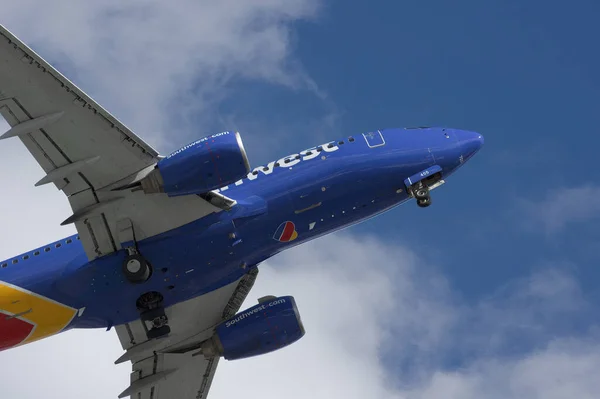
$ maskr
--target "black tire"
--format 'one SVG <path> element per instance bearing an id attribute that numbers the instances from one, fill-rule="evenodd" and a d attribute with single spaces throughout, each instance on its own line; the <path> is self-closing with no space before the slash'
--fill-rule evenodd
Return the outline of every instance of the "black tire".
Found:
<path id="1" fill-rule="evenodd" d="M 429 190 L 427 186 L 425 185 L 422 186 L 415 189 L 414 190 L 414 195 L 417 200 L 421 200 L 426 199 L 429 197 Z"/>
<path id="2" fill-rule="evenodd" d="M 144 312 L 161 307 L 161 303 L 164 301 L 163 295 L 156 291 L 152 291 L 144 294 L 139 297 L 136 302 L 136 306 L 138 310 L 144 314 Z"/>
<path id="3" fill-rule="evenodd" d="M 141 283 L 146 281 L 150 276 L 151 272 L 150 267 L 147 261 L 141 256 L 136 254 L 126 257 L 123 263 L 122 270 L 125 276 L 130 282 L 135 283 Z"/>
<path id="4" fill-rule="evenodd" d="M 159 328 L 154 328 L 148 331 L 147 333 L 147 337 L 149 340 L 162 337 L 168 335 L 171 331 L 170 327 L 167 325 L 164 326 Z"/>
<path id="5" fill-rule="evenodd" d="M 427 207 L 431 205 L 431 197 L 426 197 L 428 198 L 419 199 L 417 200 L 417 204 L 418 206 L 423 208 Z"/>
<path id="6" fill-rule="evenodd" d="M 152 322 L 154 319 L 165 316 L 165 312 L 163 308 L 157 308 L 149 310 L 148 310 L 142 313 L 141 312 L 140 318 L 143 322 L 147 322 L 145 321 Z"/>

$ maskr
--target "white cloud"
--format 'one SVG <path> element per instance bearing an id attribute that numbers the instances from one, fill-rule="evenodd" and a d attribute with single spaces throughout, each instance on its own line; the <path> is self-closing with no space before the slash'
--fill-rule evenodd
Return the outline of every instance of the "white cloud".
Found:
<path id="1" fill-rule="evenodd" d="M 315 84 L 292 56 L 291 24 L 297 21 L 315 18 L 320 6 L 320 0 L 232 0 L 214 1 L 180 0 L 169 2 L 155 0 L 133 1 L 102 0 L 90 2 L 23 0 L 8 0 L 2 3 L 2 24 L 31 46 L 113 114 L 127 124 L 143 138 L 163 153 L 211 132 L 206 130 L 219 116 L 213 112 L 216 105 L 230 94 L 229 83 L 236 78 L 256 79 L 297 89 L 303 88 L 323 97 Z M 0 230 L 0 256 L 9 256 L 73 233 L 73 226 L 59 227 L 60 222 L 71 214 L 69 205 L 60 192 L 50 185 L 36 188 L 32 186 L 44 174 L 17 138 L 0 142 L 0 174 L 2 178 L 3 194 L 0 218 L 9 229 Z M 0 132 L 8 128 L 0 116 Z M 16 214 L 15 209 L 24 209 L 24 213 Z M 253 137 L 244 135 L 245 142 Z"/>
<path id="2" fill-rule="evenodd" d="M 300 64 L 291 57 L 290 22 L 313 18 L 319 9 L 320 0 L 227 0 L 215 1 L 181 0 L 169 2 L 156 0 L 132 1 L 106 0 L 89 2 L 24 0 L 8 0 L 3 2 L 2 23 L 64 71 L 83 89 L 150 142 L 159 146 L 169 146 L 169 140 L 180 140 L 181 132 L 191 131 L 193 137 L 210 134 L 205 126 L 215 122 L 214 106 L 229 95 L 228 84 L 234 78 L 250 78 L 313 91 L 318 96 L 323 96 L 314 82 L 304 73 Z"/>
<path id="3" fill-rule="evenodd" d="M 552 331 L 540 331 L 538 349 L 508 356 L 494 349 L 493 338 L 523 324 L 538 323 L 537 314 L 557 317 L 567 310 L 578 312 L 569 305 L 554 307 L 560 302 L 583 304 L 581 296 L 569 299 L 580 290 L 571 278 L 554 270 L 540 273 L 511 285 L 474 306 L 461 304 L 439 274 L 412 253 L 399 246 L 346 235 L 335 235 L 302 246 L 273 259 L 262 272 L 252 298 L 269 293 L 295 295 L 308 333 L 301 341 L 279 352 L 259 358 L 236 362 L 224 362 L 216 379 L 213 393 L 216 398 L 236 397 L 254 391 L 265 398 L 289 397 L 294 398 L 404 398 L 408 399 L 487 398 L 534 398 L 595 397 L 600 385 L 595 374 L 600 362 L 600 340 L 545 336 Z M 449 367 L 433 352 L 454 353 L 456 345 L 467 345 L 471 340 L 478 343 L 462 367 Z M 391 355 L 401 357 L 410 365 L 409 370 L 389 368 L 384 359 Z"/>
<path id="4" fill-rule="evenodd" d="M 525 210 L 536 225 L 531 227 L 537 230 L 541 227 L 548 233 L 556 233 L 571 223 L 581 222 L 600 217 L 600 201 L 597 200 L 600 196 L 600 187 L 589 185 L 575 187 L 561 188 L 549 191 L 543 199 L 536 201 L 527 201 L 523 202 Z"/>
<path id="5" fill-rule="evenodd" d="M 250 307 L 260 295 L 295 295 L 307 332 L 305 337 L 291 346 L 264 356 L 232 362 L 221 361 L 209 399 L 259 395 L 263 398 L 304 398 L 459 399 L 562 398 L 566 397 L 595 398 L 600 386 L 596 374 L 600 361 L 600 341 L 593 335 L 583 338 L 560 335 L 551 338 L 542 332 L 536 349 L 508 355 L 494 350 L 494 336 L 504 333 L 523 323 L 537 323 L 536 314 L 558 317 L 571 306 L 554 311 L 546 302 L 556 303 L 567 300 L 580 290 L 570 277 L 554 271 L 537 274 L 514 284 L 473 306 L 462 304 L 436 271 L 400 245 L 380 243 L 374 238 L 356 237 L 346 234 L 335 234 L 298 247 L 279 255 L 262 266 L 258 281 L 243 308 Z M 121 353 L 115 334 L 101 331 L 75 331 L 27 346 L 1 353 L 0 378 L 4 391 L 24 399 L 48 396 L 66 399 L 84 397 L 92 399 L 114 397 L 127 385 L 128 365 L 115 367 L 112 363 Z M 444 365 L 442 356 L 471 341 L 477 342 L 475 349 L 460 367 Z M 386 360 L 397 356 L 408 363 L 408 369 L 390 367 Z M 578 298 L 572 303 L 583 303 L 584 299 Z"/>
<path id="6" fill-rule="evenodd" d="M 3 2 L 2 23 L 35 49 L 99 102 L 160 150 L 168 150 L 184 140 L 182 132 L 188 129 L 194 137 L 208 133 L 206 125 L 214 124 L 213 108 L 231 93 L 229 84 L 236 79 L 254 79 L 312 92 L 320 99 L 326 98 L 291 54 L 290 28 L 293 22 L 314 17 L 319 9 L 320 0 L 226 0 L 217 2 L 182 0 L 175 2 L 145 1 L 123 2 L 112 0 L 90 2 L 17 0 Z M 128 381 L 128 366 L 115 367 L 112 362 L 122 352 L 113 333 L 87 331 L 67 333 L 1 354 L 0 371 L 3 398 L 54 397 L 115 397 Z M 5 258 L 72 233 L 73 226 L 59 227 L 60 221 L 71 212 L 63 195 L 50 185 L 34 188 L 33 184 L 43 173 L 19 141 L 12 139 L 0 143 L 0 172 L 2 187 L 0 214 L 0 258 Z M 9 127 L 0 119 L 0 132 Z"/>
<path id="7" fill-rule="evenodd" d="M 515 398 L 548 399 L 581 398 L 589 399 L 596 398 L 600 387 L 600 381 L 593 376 L 600 365 L 600 347 L 597 342 L 571 342 L 567 340 L 557 340 L 541 351 L 520 359 L 513 359 L 500 361 L 488 360 L 477 362 L 467 369 L 456 372 L 435 372 L 426 385 L 411 391 L 404 397 L 412 399 L 440 399 L 444 398 L 477 399 L 508 399 Z"/>
<path id="8" fill-rule="evenodd" d="M 221 363 L 210 399 L 259 395 L 264 398 L 378 398 L 443 399 L 596 397 L 599 388 L 595 374 L 600 364 L 600 346 L 596 337 L 571 338 L 565 333 L 553 339 L 554 320 L 580 311 L 586 304 L 574 280 L 554 271 L 534 275 L 471 307 L 460 302 L 439 273 L 402 246 L 339 234 L 287 251 L 265 265 L 246 306 L 267 293 L 295 295 L 308 333 L 303 339 L 288 348 L 258 358 Z M 62 69 L 66 68 L 76 82 L 153 144 L 182 137 L 164 129 L 179 119 L 185 129 L 191 114 L 198 111 L 207 122 L 213 106 L 228 95 L 228 82 L 240 76 L 320 92 L 290 55 L 289 22 L 314 16 L 320 3 L 315 0 L 230 0 L 215 2 L 183 0 L 176 4 L 154 0 L 123 3 L 113 0 L 86 2 L 22 0 L 3 3 L 3 22 Z M 114 398 L 128 383 L 129 365 L 113 366 L 121 351 L 115 332 L 73 331 L 0 354 L 0 382 L 3 398 Z M 58 226 L 70 213 L 68 202 L 52 186 L 32 187 L 43 173 L 17 139 L 0 142 L 0 169 L 3 192 L 0 202 L 0 259 L 72 233 L 73 227 Z M 540 339 L 535 351 L 508 356 L 499 352 L 510 339 L 509 333 Z M 449 367 L 445 361 L 465 347 L 470 355 L 461 368 Z M 563 211 L 550 211 L 550 215 L 560 219 Z M 182 112 L 175 111 L 181 104 L 189 104 Z"/>

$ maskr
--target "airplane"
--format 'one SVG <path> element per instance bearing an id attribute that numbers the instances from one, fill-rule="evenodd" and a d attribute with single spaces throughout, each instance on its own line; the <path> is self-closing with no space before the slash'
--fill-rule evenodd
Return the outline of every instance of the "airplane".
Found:
<path id="1" fill-rule="evenodd" d="M 0 112 L 11 127 L 0 139 L 19 138 L 45 173 L 35 185 L 53 184 L 67 196 L 73 212 L 62 224 L 75 226 L 78 233 L 0 262 L 0 351 L 18 347 L 73 329 L 100 328 L 115 330 L 125 353 L 114 363 L 132 362 L 130 385 L 118 396 L 141 399 L 206 398 L 220 358 L 232 361 L 277 351 L 303 338 L 305 330 L 294 296 L 262 296 L 256 305 L 238 312 L 257 278 L 259 264 L 284 250 L 366 220 L 412 200 L 423 210 L 431 205 L 431 193 L 484 146 L 484 137 L 477 132 L 441 127 L 388 128 L 345 137 L 288 155 L 252 169 L 239 132 L 227 131 L 204 137 L 166 156 L 158 153 L 0 24 Z"/>

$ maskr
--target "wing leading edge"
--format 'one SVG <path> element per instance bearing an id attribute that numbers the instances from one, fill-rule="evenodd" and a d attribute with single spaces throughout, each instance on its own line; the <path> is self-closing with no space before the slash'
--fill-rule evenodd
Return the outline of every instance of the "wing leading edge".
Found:
<path id="1" fill-rule="evenodd" d="M 106 189 L 117 182 L 130 179 L 153 168 L 160 158 L 157 152 L 0 24 L 0 113 L 12 127 L 0 139 L 18 137 L 45 172 L 36 185 L 52 183 L 67 196 L 74 214 L 63 223 L 74 223 L 90 260 L 119 250 L 124 242 L 130 241 L 133 231 L 137 240 L 156 235 L 222 210 L 199 196 L 185 196 L 171 199 L 165 194 L 146 195 L 135 191 L 113 191 Z"/>

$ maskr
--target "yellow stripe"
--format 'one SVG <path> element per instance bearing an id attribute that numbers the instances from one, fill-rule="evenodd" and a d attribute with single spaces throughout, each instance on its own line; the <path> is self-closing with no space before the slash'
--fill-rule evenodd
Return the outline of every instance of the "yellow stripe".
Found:
<path id="1" fill-rule="evenodd" d="M 22 344 L 29 343 L 55 334 L 61 331 L 71 322 L 77 311 L 76 309 L 64 305 L 52 300 L 4 282 L 0 282 L 0 309 L 11 314 L 23 314 L 18 318 L 30 321 L 36 326 L 32 333 Z"/>

